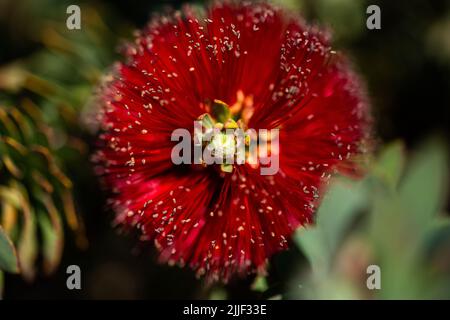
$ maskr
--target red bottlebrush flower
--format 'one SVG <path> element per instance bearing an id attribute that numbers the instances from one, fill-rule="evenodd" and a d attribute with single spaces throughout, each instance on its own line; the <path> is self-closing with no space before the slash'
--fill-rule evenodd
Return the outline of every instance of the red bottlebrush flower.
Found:
<path id="1" fill-rule="evenodd" d="M 188 8 L 169 17 L 156 18 L 136 38 L 135 43 L 126 48 L 126 62 L 117 65 L 111 78 L 101 90 L 102 107 L 99 118 L 102 128 L 100 139 L 101 146 L 95 157 L 99 173 L 112 193 L 111 203 L 115 211 L 117 224 L 139 228 L 143 240 L 153 240 L 163 261 L 188 265 L 200 275 L 206 274 L 209 280 L 227 280 L 236 273 L 264 272 L 269 256 L 287 247 L 290 236 L 297 227 L 312 222 L 322 186 L 332 173 L 341 170 L 348 172 L 355 169 L 354 156 L 362 152 L 361 145 L 368 131 L 368 110 L 359 82 L 343 58 L 332 51 L 325 36 L 299 20 L 268 4 L 227 2 L 215 4 L 203 14 Z M 235 164 L 225 169 L 219 165 L 175 165 L 170 158 L 175 142 L 171 141 L 172 132 L 181 127 L 192 132 L 194 121 L 207 114 L 216 127 L 223 128 L 224 124 L 214 113 L 214 104 L 219 104 L 231 122 L 243 128 L 264 129 L 279 129 L 279 171 L 273 175 L 260 175 L 259 165 Z"/>

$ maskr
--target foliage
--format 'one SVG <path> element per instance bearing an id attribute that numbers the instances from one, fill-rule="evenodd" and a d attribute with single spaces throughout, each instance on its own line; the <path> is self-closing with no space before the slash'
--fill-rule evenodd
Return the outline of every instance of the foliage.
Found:
<path id="1" fill-rule="evenodd" d="M 83 222 L 75 207 L 72 181 L 67 175 L 65 166 L 87 156 L 87 146 L 82 139 L 83 128 L 80 124 L 80 114 L 104 68 L 111 63 L 114 52 L 113 47 L 115 36 L 93 8 L 85 7 L 83 21 L 87 32 L 77 33 L 67 29 L 60 13 L 65 11 L 64 2 L 45 11 L 40 10 L 51 6 L 36 7 L 36 2 L 28 1 L 23 19 L 30 15 L 40 15 L 33 33 L 42 48 L 26 58 L 14 61 L 0 69 L 0 232 L 0 270 L 19 273 L 27 280 L 33 280 L 36 274 L 36 261 L 42 256 L 44 274 L 51 274 L 58 266 L 62 255 L 64 243 L 64 225 L 74 231 L 77 245 L 82 248 L 86 247 Z"/>
<path id="2" fill-rule="evenodd" d="M 305 271 L 293 282 L 302 286 L 292 289 L 291 297 L 352 299 L 371 298 L 393 299 L 418 298 L 449 298 L 448 286 L 449 256 L 444 254 L 450 247 L 449 218 L 442 212 L 447 188 L 447 168 L 446 149 L 442 143 L 433 140 L 421 148 L 408 163 L 408 167 L 404 169 L 406 156 L 400 141 L 385 147 L 373 165 L 366 179 L 358 182 L 339 179 L 334 183 L 319 210 L 316 227 L 299 229 L 294 240 L 303 251 L 311 266 L 312 272 Z M 381 290 L 368 290 L 366 283 L 368 265 L 379 265 L 381 272 Z"/>

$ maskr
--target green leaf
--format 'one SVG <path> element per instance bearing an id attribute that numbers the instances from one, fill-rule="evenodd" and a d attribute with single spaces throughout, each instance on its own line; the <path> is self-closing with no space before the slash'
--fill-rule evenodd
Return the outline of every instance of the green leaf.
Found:
<path id="1" fill-rule="evenodd" d="M 424 251 L 428 254 L 437 248 L 445 244 L 450 244 L 450 219 L 447 214 L 445 217 L 441 217 L 434 220 L 429 229 L 427 233 L 424 245 Z M 446 255 L 443 255 L 443 259 L 447 259 Z"/>
<path id="2" fill-rule="evenodd" d="M 447 176 L 445 148 L 441 143 L 432 142 L 419 149 L 401 180 L 396 192 L 390 192 L 380 185 L 373 189 L 373 209 L 371 213 L 371 234 L 373 247 L 379 263 L 383 270 L 383 290 L 378 293 L 380 298 L 416 298 L 431 295 L 431 284 L 427 278 L 430 260 L 423 264 L 423 254 L 433 226 L 438 220 L 436 216 L 439 211 L 446 193 L 446 182 Z"/>
<path id="3" fill-rule="evenodd" d="M 294 236 L 294 240 L 297 245 L 302 251 L 308 260 L 315 275 L 319 277 L 325 275 L 328 270 L 330 263 L 330 249 L 328 245 L 325 240 L 325 237 L 320 226 L 313 226 L 311 227 L 301 228 L 297 230 Z"/>
<path id="4" fill-rule="evenodd" d="M 414 159 L 404 179 L 399 191 L 401 203 L 410 217 L 416 221 L 418 225 L 428 224 L 441 208 L 447 193 L 447 183 L 448 175 L 446 153 L 446 149 L 444 145 L 435 141 L 427 144 L 420 150 Z"/>
<path id="5" fill-rule="evenodd" d="M 396 141 L 386 146 L 381 152 L 377 162 L 375 164 L 373 169 L 373 173 L 381 179 L 390 187 L 394 190 L 397 186 L 402 175 L 406 159 L 405 149 L 404 145 L 402 141 Z"/>
<path id="6" fill-rule="evenodd" d="M 9 190 L 9 194 L 14 195 L 14 197 L 10 197 L 5 199 L 13 199 L 12 204 L 23 214 L 23 218 L 20 230 L 20 233 L 17 245 L 17 255 L 23 277 L 30 281 L 34 278 L 35 271 L 34 268 L 35 261 L 37 257 L 37 241 L 34 214 L 31 206 L 29 200 L 26 188 L 16 181 L 13 181 Z"/>
<path id="7" fill-rule="evenodd" d="M 323 228 L 323 232 L 331 251 L 334 251 L 342 239 L 345 232 L 357 212 L 362 209 L 366 202 L 367 194 L 367 188 L 366 184 L 367 180 L 357 181 L 335 180 L 332 184 L 328 192 L 325 196 L 317 214 L 317 224 Z"/>
<path id="8" fill-rule="evenodd" d="M 19 273 L 19 268 L 18 261 L 14 245 L 10 239 L 6 234 L 0 225 L 0 270 L 2 270 L 13 273 Z"/>
<path id="9" fill-rule="evenodd" d="M 254 291 L 260 292 L 264 292 L 268 289 L 268 285 L 266 277 L 262 276 L 257 276 L 251 286 L 251 289 Z"/>
<path id="10" fill-rule="evenodd" d="M 35 278 L 35 264 L 38 253 L 37 239 L 36 232 L 36 226 L 34 214 L 32 213 L 31 209 L 25 209 L 30 211 L 24 215 L 26 215 L 23 226 L 21 230 L 20 237 L 17 247 L 18 255 L 22 271 L 22 275 L 26 280 L 31 281 Z"/>
<path id="11" fill-rule="evenodd" d="M 366 180 L 360 181 L 346 181 L 341 179 L 333 181 L 329 190 L 325 196 L 321 205 L 317 213 L 317 221 L 315 226 L 311 226 L 297 230 L 294 239 L 309 261 L 314 272 L 319 277 L 324 275 L 329 270 L 334 253 L 342 240 L 344 233 L 353 219 L 355 215 L 366 203 L 367 193 Z"/>
<path id="12" fill-rule="evenodd" d="M 61 258 L 63 246 L 63 238 L 62 227 L 60 219 L 52 203 L 48 208 L 50 216 L 42 212 L 39 214 L 38 219 L 43 240 L 44 269 L 47 274 L 51 274 L 58 266 Z"/>
<path id="13" fill-rule="evenodd" d="M 18 191 L 13 187 L 9 188 L 9 187 L 0 186 L 0 199 L 9 203 L 15 207 L 20 208 L 22 202 L 22 198 L 20 192 Z"/>

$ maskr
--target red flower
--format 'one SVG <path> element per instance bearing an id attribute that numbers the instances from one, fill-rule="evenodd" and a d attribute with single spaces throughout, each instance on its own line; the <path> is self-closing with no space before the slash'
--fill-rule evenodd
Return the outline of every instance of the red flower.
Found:
<path id="1" fill-rule="evenodd" d="M 204 15 L 187 8 L 181 13 L 155 19 L 136 38 L 135 43 L 126 48 L 126 62 L 118 64 L 112 78 L 102 89 L 103 108 L 99 118 L 102 125 L 101 146 L 95 157 L 100 174 L 113 194 L 111 202 L 117 214 L 117 224 L 139 228 L 143 240 L 153 240 L 163 261 L 188 265 L 200 275 L 207 274 L 209 280 L 227 280 L 236 273 L 264 272 L 269 256 L 287 247 L 290 236 L 297 227 L 312 222 L 322 185 L 332 173 L 342 169 L 349 173 L 355 169 L 354 156 L 361 153 L 361 143 L 366 135 L 368 124 L 367 110 L 358 80 L 341 57 L 332 51 L 325 36 L 278 9 L 264 3 L 256 4 L 228 2 L 214 5 Z M 213 122 L 220 122 L 212 109 L 218 103 L 243 128 L 280 129 L 279 172 L 270 176 L 261 175 L 258 165 L 236 164 L 226 169 L 217 165 L 175 165 L 170 158 L 175 142 L 171 141 L 171 133 L 180 127 L 192 131 L 194 121 L 209 113 Z"/>

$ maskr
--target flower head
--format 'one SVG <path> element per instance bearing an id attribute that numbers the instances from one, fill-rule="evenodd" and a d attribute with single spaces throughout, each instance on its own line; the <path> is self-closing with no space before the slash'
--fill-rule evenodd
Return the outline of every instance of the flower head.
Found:
<path id="1" fill-rule="evenodd" d="M 117 224 L 139 228 L 143 240 L 153 240 L 160 253 L 160 260 L 189 266 L 200 275 L 206 274 L 212 280 L 227 280 L 235 273 L 264 272 L 269 257 L 277 251 L 287 248 L 290 236 L 297 227 L 311 222 L 324 184 L 334 171 L 352 172 L 368 129 L 367 107 L 358 80 L 342 57 L 330 49 L 327 37 L 279 9 L 265 3 L 249 3 L 223 2 L 213 5 L 203 13 L 187 8 L 168 17 L 156 18 L 136 36 L 135 43 L 126 48 L 126 62 L 117 64 L 112 76 L 101 91 L 102 107 L 99 118 L 101 124 L 100 147 L 95 157 L 99 173 L 112 193 L 111 203 L 116 213 Z M 212 147 L 222 157 L 233 156 L 235 142 L 224 134 L 226 127 L 266 133 L 255 140 L 270 142 L 277 139 L 279 146 L 266 149 L 266 156 L 276 155 L 279 167 L 273 175 L 261 175 L 262 159 L 251 161 L 255 153 L 248 152 L 253 136 L 244 134 L 244 162 L 230 164 L 175 164 L 172 160 L 173 147 L 178 143 L 171 140 L 174 131 L 181 128 L 193 133 L 193 123 L 199 120 L 203 123 L 202 133 L 209 126 L 218 132 L 204 148 Z M 267 133 L 276 128 L 276 134 Z"/>

